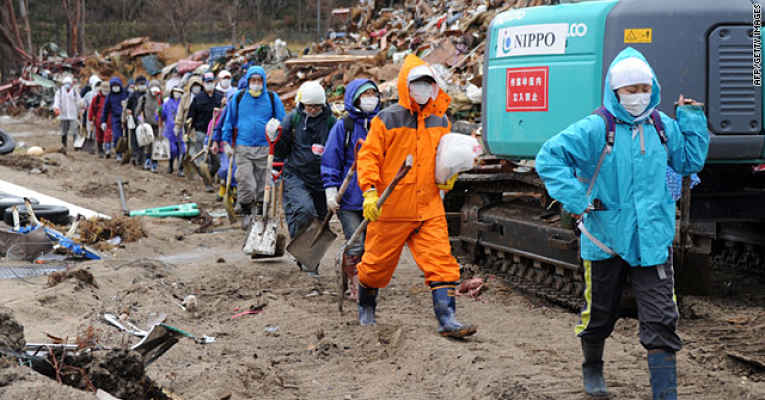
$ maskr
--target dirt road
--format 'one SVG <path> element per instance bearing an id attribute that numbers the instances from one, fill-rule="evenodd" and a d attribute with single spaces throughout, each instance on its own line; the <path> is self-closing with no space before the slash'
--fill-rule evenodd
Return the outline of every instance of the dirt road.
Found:
<path id="1" fill-rule="evenodd" d="M 423 277 L 409 255 L 403 257 L 390 286 L 380 292 L 377 327 L 359 327 L 354 306 L 347 303 L 344 316 L 337 312 L 332 256 L 324 257 L 318 278 L 306 276 L 286 258 L 265 262 L 252 262 L 240 252 L 245 233 L 237 229 L 205 234 L 192 233 L 197 226 L 182 219 L 142 219 L 148 237 L 106 253 L 102 261 L 78 264 L 94 274 L 98 288 L 72 280 L 47 288 L 46 279 L 0 280 L 0 303 L 12 309 L 24 327 L 27 342 L 50 342 L 46 334 L 72 338 L 91 327 L 95 328 L 101 345 L 120 346 L 137 341 L 103 322 L 102 313 L 126 314 L 141 327 L 161 313 L 168 314 L 168 323 L 198 335 L 214 336 L 217 342 L 203 346 L 184 339 L 146 370 L 148 377 L 183 399 L 582 399 L 579 344 L 573 333 L 577 315 L 522 295 L 489 275 L 486 289 L 477 300 L 458 298 L 458 318 L 479 325 L 478 336 L 463 342 L 438 337 L 429 291 L 423 284 Z M 765 399 L 765 371 L 727 356 L 727 340 L 763 342 L 765 308 L 729 299 L 685 298 L 679 331 L 687 346 L 679 355 L 679 394 L 684 399 Z M 19 166 L 0 166 L 1 178 L 107 214 L 118 215 L 120 210 L 115 181 L 118 176 L 128 181 L 128 196 L 131 209 L 194 201 L 207 211 L 223 209 L 212 194 L 204 193 L 199 182 L 164 174 L 153 174 L 71 150 L 69 155 L 47 154 L 43 173 Z M 637 340 L 637 321 L 621 320 L 606 347 L 606 378 L 615 399 L 651 399 L 645 353 Z M 0 399 L 56 398 L 92 399 L 96 396 L 60 386 L 54 381 L 14 367 L 15 378 L 0 372 Z M 13 120 L 2 117 L 0 127 L 28 144 L 56 147 L 58 140 L 55 123 L 36 120 Z M 184 311 L 177 304 L 190 293 L 197 296 L 200 308 L 195 314 Z M 262 313 L 231 319 L 238 310 L 266 303 Z M 329 253 L 334 257 L 339 241 Z"/>

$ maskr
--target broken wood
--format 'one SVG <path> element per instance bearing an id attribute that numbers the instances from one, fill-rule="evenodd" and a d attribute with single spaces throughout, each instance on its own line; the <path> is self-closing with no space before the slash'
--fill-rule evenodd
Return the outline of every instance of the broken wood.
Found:
<path id="1" fill-rule="evenodd" d="M 376 58 L 376 54 L 371 55 L 309 55 L 294 59 L 287 60 L 285 64 L 287 67 L 332 65 L 345 63 L 364 62 L 373 62 Z"/>

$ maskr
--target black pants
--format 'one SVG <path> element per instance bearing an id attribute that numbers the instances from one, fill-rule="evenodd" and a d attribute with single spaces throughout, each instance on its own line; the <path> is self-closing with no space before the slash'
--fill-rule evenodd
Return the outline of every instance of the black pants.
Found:
<path id="1" fill-rule="evenodd" d="M 618 318 L 618 311 L 623 289 L 628 274 L 638 306 L 639 332 L 640 343 L 648 350 L 657 349 L 673 352 L 680 351 L 683 342 L 675 332 L 679 316 L 674 294 L 674 280 L 672 262 L 672 249 L 670 253 L 667 262 L 661 266 L 643 267 L 633 267 L 619 257 L 615 257 L 599 261 L 584 261 L 585 279 L 585 304 L 581 314 L 581 324 L 576 327 L 576 333 L 584 340 L 592 342 L 605 340 L 611 333 Z"/>
<path id="2" fill-rule="evenodd" d="M 293 238 L 310 224 L 316 218 L 320 219 L 324 218 L 327 212 L 326 198 L 324 190 L 313 190 L 304 182 L 299 177 L 286 173 L 282 178 L 284 181 L 284 191 L 283 196 L 284 206 L 290 237 Z"/>

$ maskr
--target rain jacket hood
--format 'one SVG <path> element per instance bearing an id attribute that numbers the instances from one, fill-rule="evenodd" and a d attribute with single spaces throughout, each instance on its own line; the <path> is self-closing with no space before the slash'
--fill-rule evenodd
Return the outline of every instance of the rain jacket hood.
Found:
<path id="1" fill-rule="evenodd" d="M 252 76 L 258 74 L 262 79 L 263 85 L 262 92 L 264 95 L 267 91 L 267 83 L 266 72 L 262 67 L 258 66 L 251 66 L 247 71 L 245 77 L 246 87 L 249 87 L 249 81 Z"/>
<path id="2" fill-rule="evenodd" d="M 423 65 L 429 65 L 424 61 L 415 55 L 411 54 L 405 58 L 402 69 L 400 71 L 398 77 L 397 85 L 399 96 L 399 104 L 403 107 L 413 112 L 420 112 L 424 113 L 426 117 L 432 115 L 440 117 L 444 116 L 451 101 L 451 97 L 440 87 L 436 99 L 428 102 L 423 110 L 420 110 L 420 106 L 411 99 L 409 91 L 408 78 L 410 71 L 414 68 Z"/>
<path id="3" fill-rule="evenodd" d="M 344 102 L 345 109 L 354 120 L 368 118 L 370 119 L 376 115 L 380 110 L 381 106 L 381 102 L 379 102 L 375 110 L 371 113 L 366 113 L 354 104 L 354 99 L 357 95 L 360 88 L 368 83 L 371 84 L 378 93 L 378 99 L 379 97 L 379 88 L 371 79 L 360 78 L 362 79 L 355 79 L 348 84 L 345 91 Z"/>
<path id="4" fill-rule="evenodd" d="M 604 82 L 603 89 L 603 104 L 612 115 L 626 122 L 631 123 L 643 120 L 648 117 L 651 113 L 659 104 L 661 100 L 661 87 L 654 71 L 643 55 L 637 50 L 631 47 L 627 47 L 618 54 L 611 63 Z M 651 70 L 653 76 L 652 83 L 652 90 L 650 102 L 644 113 L 636 117 L 631 115 L 621 104 L 615 90 L 611 90 L 611 73 L 614 66 L 622 60 L 633 57 L 639 59 L 647 64 Z"/>

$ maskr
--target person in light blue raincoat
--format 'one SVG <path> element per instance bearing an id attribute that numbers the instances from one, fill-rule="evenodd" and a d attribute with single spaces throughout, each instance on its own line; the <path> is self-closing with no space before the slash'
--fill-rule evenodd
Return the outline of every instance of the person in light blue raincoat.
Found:
<path id="1" fill-rule="evenodd" d="M 681 348 L 681 341 L 675 332 L 678 315 L 673 292 L 673 274 L 669 254 L 675 232 L 675 204 L 667 185 L 667 165 L 683 176 L 702 170 L 707 155 L 709 140 L 706 117 L 700 104 L 680 95 L 675 120 L 658 111 L 651 117 L 660 102 L 660 87 L 657 77 L 641 53 L 632 48 L 625 48 L 612 62 L 604 83 L 603 106 L 616 123 L 613 147 L 606 151 L 606 117 L 590 115 L 573 124 L 546 142 L 536 157 L 536 168 L 550 195 L 561 203 L 564 209 L 581 220 L 581 256 L 584 261 L 585 303 L 576 332 L 581 339 L 584 356 L 583 371 L 585 391 L 592 395 L 606 395 L 607 389 L 602 374 L 604 341 L 611 333 L 617 318 L 619 300 L 626 275 L 630 276 L 638 304 L 641 343 L 647 350 L 654 399 L 676 399 L 675 352 Z M 660 118 L 666 140 L 664 144 L 653 122 L 654 118 Z"/>

